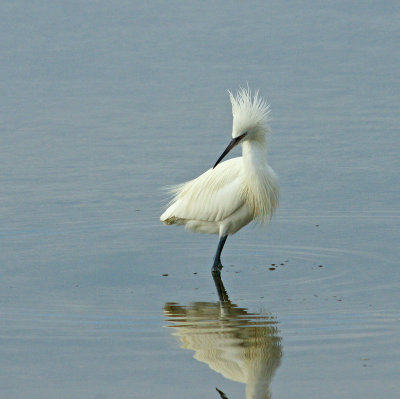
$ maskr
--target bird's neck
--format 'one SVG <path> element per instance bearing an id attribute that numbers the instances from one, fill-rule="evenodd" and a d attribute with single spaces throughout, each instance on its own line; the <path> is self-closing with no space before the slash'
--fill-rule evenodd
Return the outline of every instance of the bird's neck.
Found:
<path id="1" fill-rule="evenodd" d="M 253 214 L 259 221 L 266 222 L 273 214 L 277 204 L 279 192 L 275 175 L 267 163 L 266 154 L 266 143 L 262 143 L 250 140 L 243 142 L 243 164 L 242 175 L 244 183 L 243 188 L 243 197 Z"/>
<path id="2" fill-rule="evenodd" d="M 244 162 L 246 168 L 254 172 L 256 172 L 261 169 L 261 170 L 267 167 L 267 158 L 266 160 L 267 147 L 266 140 L 260 141 L 251 141 L 249 140 L 242 143 L 242 154 Z"/>

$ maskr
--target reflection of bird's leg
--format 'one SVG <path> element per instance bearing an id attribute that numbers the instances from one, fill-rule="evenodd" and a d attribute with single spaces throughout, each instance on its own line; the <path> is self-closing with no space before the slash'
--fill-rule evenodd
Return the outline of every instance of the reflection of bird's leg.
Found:
<path id="1" fill-rule="evenodd" d="M 228 236 L 222 236 L 220 239 L 216 253 L 214 258 L 214 262 L 212 268 L 212 272 L 220 271 L 221 270 L 223 266 L 222 266 L 220 258 L 222 250 L 226 241 L 227 237 Z"/>
<path id="2" fill-rule="evenodd" d="M 218 293 L 219 299 L 222 304 L 225 304 L 229 302 L 229 298 L 224 286 L 221 278 L 221 274 L 219 270 L 217 270 L 212 273 L 215 285 Z"/>

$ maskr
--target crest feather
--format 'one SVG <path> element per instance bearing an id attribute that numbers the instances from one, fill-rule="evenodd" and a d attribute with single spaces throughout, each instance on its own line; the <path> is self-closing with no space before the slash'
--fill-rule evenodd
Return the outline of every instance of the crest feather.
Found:
<path id="1" fill-rule="evenodd" d="M 249 87 L 245 88 L 241 87 L 238 91 L 236 97 L 229 90 L 230 99 L 232 106 L 233 123 L 236 128 L 235 130 L 240 130 L 247 126 L 252 127 L 263 127 L 267 130 L 269 130 L 267 125 L 270 120 L 269 113 L 270 115 L 270 106 L 264 99 L 259 96 L 259 92 L 257 89 L 253 96 Z"/>

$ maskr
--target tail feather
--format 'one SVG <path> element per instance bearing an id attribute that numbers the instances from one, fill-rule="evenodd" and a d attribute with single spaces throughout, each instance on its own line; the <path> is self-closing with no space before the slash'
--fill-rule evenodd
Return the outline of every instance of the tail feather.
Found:
<path id="1" fill-rule="evenodd" d="M 160 220 L 166 225 L 181 224 L 183 223 L 179 223 L 179 220 L 182 220 L 178 218 L 174 216 L 173 216 L 163 219 L 162 216 L 161 216 Z"/>

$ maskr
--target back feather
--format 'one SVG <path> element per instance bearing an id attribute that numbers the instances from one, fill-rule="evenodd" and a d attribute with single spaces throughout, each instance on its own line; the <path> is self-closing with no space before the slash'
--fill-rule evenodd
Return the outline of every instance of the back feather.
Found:
<path id="1" fill-rule="evenodd" d="M 179 219 L 188 220 L 200 220 L 214 222 L 223 220 L 232 214 L 245 203 L 242 194 L 240 173 L 242 166 L 242 160 L 240 157 L 228 160 L 220 164 L 214 169 L 210 169 L 195 179 L 188 182 L 171 187 L 170 192 L 175 195 L 170 204 L 169 208 L 165 211 L 161 217 L 162 221 L 167 224 L 172 224 L 179 223 Z"/>

